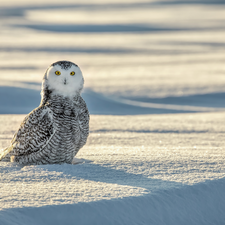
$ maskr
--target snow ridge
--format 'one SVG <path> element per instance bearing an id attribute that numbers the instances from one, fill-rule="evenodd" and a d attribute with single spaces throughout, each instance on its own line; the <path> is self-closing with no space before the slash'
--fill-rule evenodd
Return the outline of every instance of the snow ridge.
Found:
<path id="1" fill-rule="evenodd" d="M 121 199 L 106 200 L 84 203 L 46 206 L 40 207 L 31 207 L 8 209 L 0 212 L 0 224 L 9 225 L 18 225 L 31 224 L 35 225 L 44 224 L 52 225 L 63 224 L 73 224 L 76 220 L 76 224 L 90 224 L 94 225 L 101 224 L 126 224 L 135 225 L 139 224 L 170 225 L 178 224 L 187 225 L 191 225 L 224 224 L 225 218 L 224 210 L 225 206 L 225 194 L 224 190 L 225 182 L 225 178 L 223 178 L 218 180 L 208 181 L 190 186 L 186 185 L 179 189 L 163 190 L 143 196 L 135 197 L 129 197 Z"/>

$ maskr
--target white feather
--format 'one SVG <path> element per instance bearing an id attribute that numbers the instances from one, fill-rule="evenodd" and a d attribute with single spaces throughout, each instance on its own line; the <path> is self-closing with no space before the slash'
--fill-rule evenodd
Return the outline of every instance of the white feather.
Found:
<path id="1" fill-rule="evenodd" d="M 44 75 L 43 83 L 43 87 L 41 88 L 45 88 L 46 86 L 56 94 L 58 94 L 67 97 L 71 97 L 77 94 L 78 93 L 80 93 L 83 87 L 84 81 L 82 73 L 79 67 L 72 65 L 71 68 L 67 69 L 62 69 L 60 65 L 54 65 L 56 66 L 51 66 L 47 71 L 45 77 Z M 61 75 L 56 75 L 55 73 L 56 71 L 60 71 Z M 70 74 L 73 70 L 76 74 L 72 76 Z"/>

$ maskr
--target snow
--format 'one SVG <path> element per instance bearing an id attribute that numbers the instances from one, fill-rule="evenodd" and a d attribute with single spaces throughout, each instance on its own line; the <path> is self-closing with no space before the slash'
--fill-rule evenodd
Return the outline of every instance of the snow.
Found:
<path id="1" fill-rule="evenodd" d="M 0 224 L 7 224 L 49 224 L 70 224 L 74 217 L 81 224 L 97 224 L 101 223 L 108 224 L 143 224 L 147 223 L 160 224 L 190 224 L 221 224 L 224 220 L 225 195 L 224 191 L 225 179 L 225 169 L 224 165 L 225 155 L 223 150 L 225 129 L 223 125 L 225 115 L 221 113 L 203 113 L 199 114 L 185 114 L 117 116 L 91 115 L 91 133 L 87 144 L 77 155 L 81 163 L 76 165 L 60 165 L 30 166 L 22 167 L 5 162 L 1 162 L 1 201 Z M 1 115 L 1 122 L 7 121 L 6 127 L 1 129 L 1 147 L 10 141 L 11 130 L 15 130 L 24 115 Z M 17 218 L 21 218 L 20 223 Z"/>
<path id="2" fill-rule="evenodd" d="M 20 166 L 14 163 L 0 162 L 0 225 L 49 224 L 157 224 L 161 225 L 192 224 L 225 224 L 225 167 L 224 136 L 225 130 L 224 73 L 225 7 L 222 1 L 146 1 L 138 2 L 133 0 L 113 1 L 75 1 L 66 0 L 62 3 L 53 1 L 3 0 L 0 4 L 0 34 L 1 38 L 0 47 L 1 74 L 0 79 L 0 149 L 7 146 L 25 115 L 40 104 L 41 81 L 47 67 L 55 61 L 66 59 L 75 62 L 82 70 L 85 80 L 83 95 L 91 114 L 90 133 L 87 144 L 79 151 L 73 165 Z"/>

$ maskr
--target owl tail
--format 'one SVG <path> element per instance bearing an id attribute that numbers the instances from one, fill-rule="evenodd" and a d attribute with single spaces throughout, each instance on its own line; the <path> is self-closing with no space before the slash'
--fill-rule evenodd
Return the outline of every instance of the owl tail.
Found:
<path id="1" fill-rule="evenodd" d="M 11 146 L 4 149 L 0 150 L 0 161 L 10 161 L 10 156 L 9 152 L 13 149 L 13 145 L 11 145 Z"/>

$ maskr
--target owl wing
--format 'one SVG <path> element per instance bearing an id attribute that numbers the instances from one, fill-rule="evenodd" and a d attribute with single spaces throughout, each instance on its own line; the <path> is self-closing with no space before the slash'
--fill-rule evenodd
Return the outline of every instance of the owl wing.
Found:
<path id="1" fill-rule="evenodd" d="M 90 118 L 88 109 L 86 104 L 82 97 L 81 97 L 79 102 L 80 108 L 78 116 L 80 131 L 80 141 L 78 146 L 77 151 L 84 146 L 87 140 L 89 133 L 89 122 Z"/>
<path id="2" fill-rule="evenodd" d="M 52 113 L 50 109 L 46 106 L 39 106 L 38 108 L 34 109 L 31 113 L 27 115 L 21 124 L 19 129 L 15 134 L 11 142 L 11 145 L 3 151 L 4 151 L 0 156 L 0 160 L 5 157 L 16 156 L 21 156 L 31 154 L 31 153 L 36 152 L 43 148 L 53 135 L 54 132 L 52 118 Z"/>

